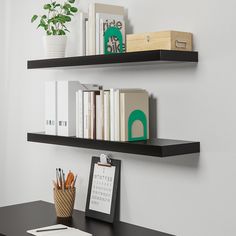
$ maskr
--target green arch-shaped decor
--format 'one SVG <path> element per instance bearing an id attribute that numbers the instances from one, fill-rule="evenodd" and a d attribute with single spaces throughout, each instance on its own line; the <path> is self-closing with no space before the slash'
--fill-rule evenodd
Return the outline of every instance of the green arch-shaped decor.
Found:
<path id="1" fill-rule="evenodd" d="M 110 27 L 105 31 L 104 38 L 104 44 L 105 54 L 112 54 L 112 52 L 109 52 L 108 49 L 107 45 L 109 41 L 109 38 L 112 37 L 117 37 L 117 38 L 119 42 L 120 49 L 120 53 L 123 53 L 123 37 L 121 31 L 116 27 Z"/>
<path id="2" fill-rule="evenodd" d="M 147 120 L 146 116 L 144 112 L 140 110 L 134 110 L 130 115 L 128 121 L 128 141 L 134 141 L 147 140 Z M 142 125 L 143 123 L 143 136 L 139 137 L 133 137 L 132 132 L 132 127 L 134 122 L 138 120 L 141 121 Z"/>

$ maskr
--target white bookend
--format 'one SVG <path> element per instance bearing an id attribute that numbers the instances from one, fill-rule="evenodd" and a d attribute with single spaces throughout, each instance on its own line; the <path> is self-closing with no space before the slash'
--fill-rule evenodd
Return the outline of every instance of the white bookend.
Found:
<path id="1" fill-rule="evenodd" d="M 84 91 L 84 138 L 86 139 L 90 139 L 91 137 L 91 130 L 90 132 L 91 128 L 91 92 L 87 91 Z"/>
<path id="2" fill-rule="evenodd" d="M 102 127 L 101 114 L 100 116 L 101 112 L 101 95 L 96 95 L 96 139 L 102 140 Z"/>
<path id="3" fill-rule="evenodd" d="M 118 88 L 115 92 L 115 141 L 120 141 L 120 91 Z"/>
<path id="4" fill-rule="evenodd" d="M 110 139 L 110 92 L 108 91 L 104 91 L 104 140 L 105 140 L 109 141 Z"/>
<path id="5" fill-rule="evenodd" d="M 88 20 L 88 14 L 81 12 L 79 14 L 79 56 L 85 56 L 86 54 L 86 20 Z"/>
<path id="6" fill-rule="evenodd" d="M 63 136 L 75 136 L 76 134 L 76 92 L 81 88 L 81 84 L 77 81 L 58 81 L 57 84 L 57 123 L 58 135 Z"/>
<path id="7" fill-rule="evenodd" d="M 112 88 L 110 90 L 110 139 L 111 141 L 115 141 L 115 96 L 114 98 L 115 94 L 115 90 L 116 89 Z"/>
<path id="8" fill-rule="evenodd" d="M 48 81 L 46 82 L 45 83 L 45 133 L 51 135 L 57 135 L 57 82 L 55 81 Z"/>
<path id="9" fill-rule="evenodd" d="M 89 33 L 88 31 L 89 37 L 89 55 L 95 55 L 96 53 L 96 13 L 103 13 L 119 15 L 124 15 L 125 13 L 125 11 L 123 7 L 121 6 L 110 5 L 97 3 L 91 3 L 89 6 Z"/>

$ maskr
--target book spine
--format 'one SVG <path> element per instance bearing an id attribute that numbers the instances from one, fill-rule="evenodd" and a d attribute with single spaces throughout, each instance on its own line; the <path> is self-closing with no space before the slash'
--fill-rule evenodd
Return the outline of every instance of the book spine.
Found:
<path id="1" fill-rule="evenodd" d="M 109 91 L 105 91 L 104 94 L 104 140 L 105 140 L 109 141 L 110 139 L 110 93 Z"/>
<path id="2" fill-rule="evenodd" d="M 99 36 L 100 40 L 99 38 L 100 51 L 100 54 L 104 54 L 104 29 L 103 25 L 104 23 L 102 19 L 100 19 L 100 24 L 99 31 L 100 29 Z"/>
<path id="3" fill-rule="evenodd" d="M 79 93 L 77 90 L 76 95 L 76 137 L 79 137 Z"/>
<path id="4" fill-rule="evenodd" d="M 98 12 L 96 15 L 96 55 L 99 55 L 100 53 L 100 15 Z"/>
<path id="5" fill-rule="evenodd" d="M 88 29 L 88 44 L 89 44 L 88 48 L 89 54 L 87 55 L 95 55 L 96 51 L 95 44 L 95 36 L 96 38 L 95 29 L 96 25 L 95 6 L 92 2 L 89 6 L 89 12 Z"/>
<path id="6" fill-rule="evenodd" d="M 45 83 L 45 133 L 51 135 L 57 135 L 57 82 L 55 81 L 49 81 Z"/>
<path id="7" fill-rule="evenodd" d="M 120 91 L 118 88 L 115 92 L 115 141 L 120 141 Z"/>
<path id="8" fill-rule="evenodd" d="M 101 99 L 101 114 L 100 112 L 101 119 L 102 133 L 102 137 L 101 135 L 102 138 L 100 139 L 104 140 L 104 91 L 102 90 L 100 91 Z"/>
<path id="9" fill-rule="evenodd" d="M 78 109 L 79 115 L 78 113 L 79 118 L 78 122 L 79 124 L 78 137 L 80 138 L 84 138 L 84 119 L 83 121 L 84 115 L 84 108 L 83 104 L 84 106 L 83 96 L 84 92 L 83 94 L 83 90 L 79 90 L 78 93 L 79 106 Z"/>
<path id="10" fill-rule="evenodd" d="M 111 141 L 115 141 L 115 107 L 114 92 L 115 92 L 113 88 L 111 89 L 110 90 L 110 139 Z"/>
<path id="11" fill-rule="evenodd" d="M 101 111 L 101 95 L 96 95 L 96 139 L 101 140 L 102 140 L 102 128 L 101 115 L 100 117 Z"/>
<path id="12" fill-rule="evenodd" d="M 96 135 L 95 137 L 96 133 L 96 97 L 95 92 L 91 92 L 91 119 L 90 123 L 91 121 L 91 126 L 90 135 L 91 139 L 95 139 Z"/>
<path id="13" fill-rule="evenodd" d="M 89 20 L 87 18 L 85 21 L 85 38 L 86 36 L 85 45 L 85 51 L 86 55 L 89 55 L 89 22 L 88 24 Z"/>
<path id="14" fill-rule="evenodd" d="M 85 139 L 89 139 L 90 137 L 90 126 L 91 124 L 90 125 L 91 115 L 91 107 L 90 109 L 91 103 L 91 96 L 90 92 L 84 92 L 84 137 Z"/>

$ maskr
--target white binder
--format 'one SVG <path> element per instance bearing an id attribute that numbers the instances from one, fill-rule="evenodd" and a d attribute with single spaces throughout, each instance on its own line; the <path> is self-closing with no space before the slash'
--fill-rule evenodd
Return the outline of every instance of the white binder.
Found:
<path id="1" fill-rule="evenodd" d="M 49 135 L 57 135 L 57 82 L 55 81 L 48 81 L 46 82 L 45 83 L 45 133 Z"/>

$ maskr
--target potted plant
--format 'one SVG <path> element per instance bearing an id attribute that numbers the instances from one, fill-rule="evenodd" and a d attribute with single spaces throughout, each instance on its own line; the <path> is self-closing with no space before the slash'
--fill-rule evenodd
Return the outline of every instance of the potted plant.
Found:
<path id="1" fill-rule="evenodd" d="M 49 58 L 53 58 L 64 57 L 65 53 L 67 38 L 66 34 L 69 32 L 66 25 L 71 22 L 72 18 L 78 10 L 74 5 L 76 0 L 67 0 L 62 4 L 55 1 L 51 0 L 51 2 L 43 6 L 43 9 L 47 12 L 43 15 L 33 15 L 31 22 L 39 21 L 37 28 L 41 28 L 46 31 L 46 36 L 44 36 L 44 45 L 46 56 Z"/>

